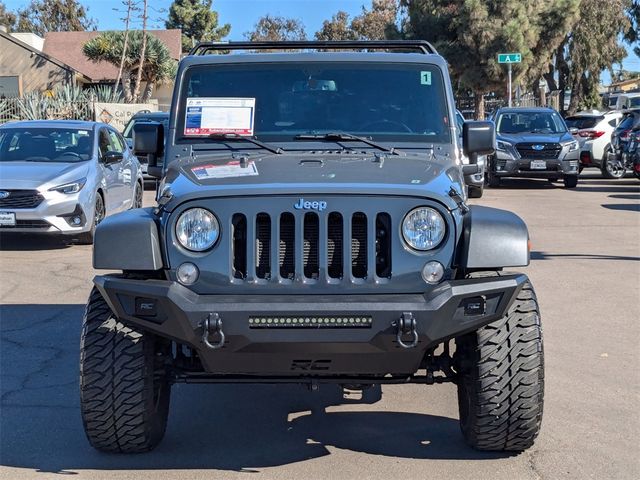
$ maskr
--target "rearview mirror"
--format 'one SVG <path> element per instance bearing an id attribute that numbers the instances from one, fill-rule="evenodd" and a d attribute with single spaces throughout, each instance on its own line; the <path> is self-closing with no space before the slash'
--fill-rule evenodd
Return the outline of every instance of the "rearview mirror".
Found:
<path id="1" fill-rule="evenodd" d="M 463 124 L 463 150 L 466 156 L 470 159 L 470 163 L 476 164 L 478 155 L 487 155 L 495 153 L 496 137 L 495 126 L 493 122 L 487 121 L 468 121 Z"/>
<path id="2" fill-rule="evenodd" d="M 139 122 L 134 125 L 133 130 L 133 151 L 136 156 L 146 156 L 148 161 L 147 174 L 156 178 L 161 178 L 162 174 L 162 167 L 158 167 L 158 158 L 164 154 L 164 127 L 160 122 Z"/>

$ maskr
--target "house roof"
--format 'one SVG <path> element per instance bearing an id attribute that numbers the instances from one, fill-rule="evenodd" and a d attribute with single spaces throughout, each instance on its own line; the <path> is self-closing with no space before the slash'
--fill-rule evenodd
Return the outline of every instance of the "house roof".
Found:
<path id="1" fill-rule="evenodd" d="M 61 68 L 75 73 L 82 77 L 86 81 L 90 80 L 82 72 L 76 69 L 72 66 L 64 62 L 45 53 L 40 51 L 8 33 L 4 32 L 0 30 L 0 38 L 2 38 L 13 43 L 30 52 L 31 54 L 36 55 L 57 66 Z"/>
<path id="2" fill-rule="evenodd" d="M 70 32 L 49 32 L 45 34 L 44 52 L 49 55 L 69 65 L 95 82 L 102 81 L 113 81 L 117 78 L 118 68 L 110 63 L 106 62 L 94 62 L 85 56 L 82 50 L 85 43 L 101 34 L 99 31 L 72 31 Z M 164 43 L 168 48 L 172 58 L 179 61 L 181 54 L 181 29 L 172 29 L 170 30 L 151 30 L 147 32 L 154 36 Z"/>

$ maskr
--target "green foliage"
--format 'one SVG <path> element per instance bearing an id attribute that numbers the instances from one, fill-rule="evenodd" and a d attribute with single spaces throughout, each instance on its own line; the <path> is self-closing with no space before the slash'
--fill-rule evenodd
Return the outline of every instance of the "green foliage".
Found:
<path id="1" fill-rule="evenodd" d="M 304 26 L 300 20 L 278 16 L 266 15 L 258 20 L 254 27 L 253 31 L 244 33 L 245 38 L 251 41 L 274 41 L 297 40 L 306 40 L 306 34 Z"/>
<path id="2" fill-rule="evenodd" d="M 629 4 L 627 11 L 629 22 L 629 27 L 625 35 L 625 39 L 629 44 L 634 45 L 634 53 L 640 58 L 640 0 L 632 0 Z"/>
<path id="3" fill-rule="evenodd" d="M 169 29 L 182 29 L 182 47 L 184 52 L 187 52 L 201 41 L 218 41 L 225 37 L 230 33 L 231 25 L 226 24 L 219 27 L 218 13 L 212 9 L 212 0 L 174 0 L 169 9 L 169 14 L 165 26 Z"/>
<path id="4" fill-rule="evenodd" d="M 372 0 L 370 11 L 362 6 L 362 13 L 349 22 L 349 17 L 347 13 L 343 11 L 339 11 L 332 16 L 331 20 L 325 20 L 320 30 L 315 33 L 316 40 L 379 40 L 391 37 L 393 31 L 397 30 L 395 25 L 398 14 L 398 4 L 396 0 Z"/>
<path id="5" fill-rule="evenodd" d="M 171 58 L 171 54 L 165 44 L 155 36 L 148 34 L 142 69 L 142 80 L 148 84 L 143 96 L 142 101 L 148 100 L 151 94 L 151 88 L 155 85 L 175 78 L 177 62 Z M 103 33 L 86 43 L 83 47 L 84 54 L 90 59 L 96 62 L 105 61 L 119 67 L 124 49 L 125 32 L 108 31 Z M 133 101 L 133 94 L 135 90 L 135 77 L 133 73 L 137 71 L 142 51 L 142 43 L 143 35 L 142 31 L 135 30 L 129 32 L 127 47 L 124 58 L 122 87 L 125 98 L 129 101 Z"/>
<path id="6" fill-rule="evenodd" d="M 31 32 L 42 36 L 46 33 L 52 31 L 75 31 L 96 30 L 96 24 L 94 20 L 88 17 L 88 10 L 76 0 L 31 0 L 31 4 L 17 12 L 17 21 L 16 30 L 23 32 Z"/>
<path id="7" fill-rule="evenodd" d="M 576 21 L 580 0 L 550 0 L 542 2 L 523 2 L 519 0 L 507 0 L 499 2 L 492 0 L 401 0 L 408 16 L 403 25 L 404 35 L 411 38 L 420 38 L 432 41 L 447 59 L 460 88 L 472 90 L 480 100 L 486 92 L 504 90 L 506 69 L 496 61 L 498 53 L 511 52 L 522 52 L 522 63 L 513 66 L 514 81 L 527 84 L 537 80 L 547 68 L 560 43 Z M 476 115 L 483 116 L 483 104 L 481 100 Z"/>
<path id="8" fill-rule="evenodd" d="M 4 2 L 0 1 L 0 26 L 6 27 L 8 31 L 12 31 L 17 20 L 17 16 L 12 12 L 7 10 L 6 6 Z"/>

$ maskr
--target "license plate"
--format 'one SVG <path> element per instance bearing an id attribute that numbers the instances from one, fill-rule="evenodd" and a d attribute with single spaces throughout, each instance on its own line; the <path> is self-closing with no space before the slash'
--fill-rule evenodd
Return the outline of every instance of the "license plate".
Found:
<path id="1" fill-rule="evenodd" d="M 531 169 L 542 170 L 546 169 L 546 161 L 542 160 L 535 160 L 531 161 L 530 166 Z"/>
<path id="2" fill-rule="evenodd" d="M 15 226 L 16 224 L 16 218 L 15 213 L 11 212 L 0 212 L 0 226 Z"/>

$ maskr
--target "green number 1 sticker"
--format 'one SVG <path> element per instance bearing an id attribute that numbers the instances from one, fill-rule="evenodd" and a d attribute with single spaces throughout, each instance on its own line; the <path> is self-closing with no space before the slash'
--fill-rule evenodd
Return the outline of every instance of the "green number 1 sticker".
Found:
<path id="1" fill-rule="evenodd" d="M 429 71 L 421 71 L 421 75 L 420 76 L 422 85 L 431 85 L 431 72 Z"/>

